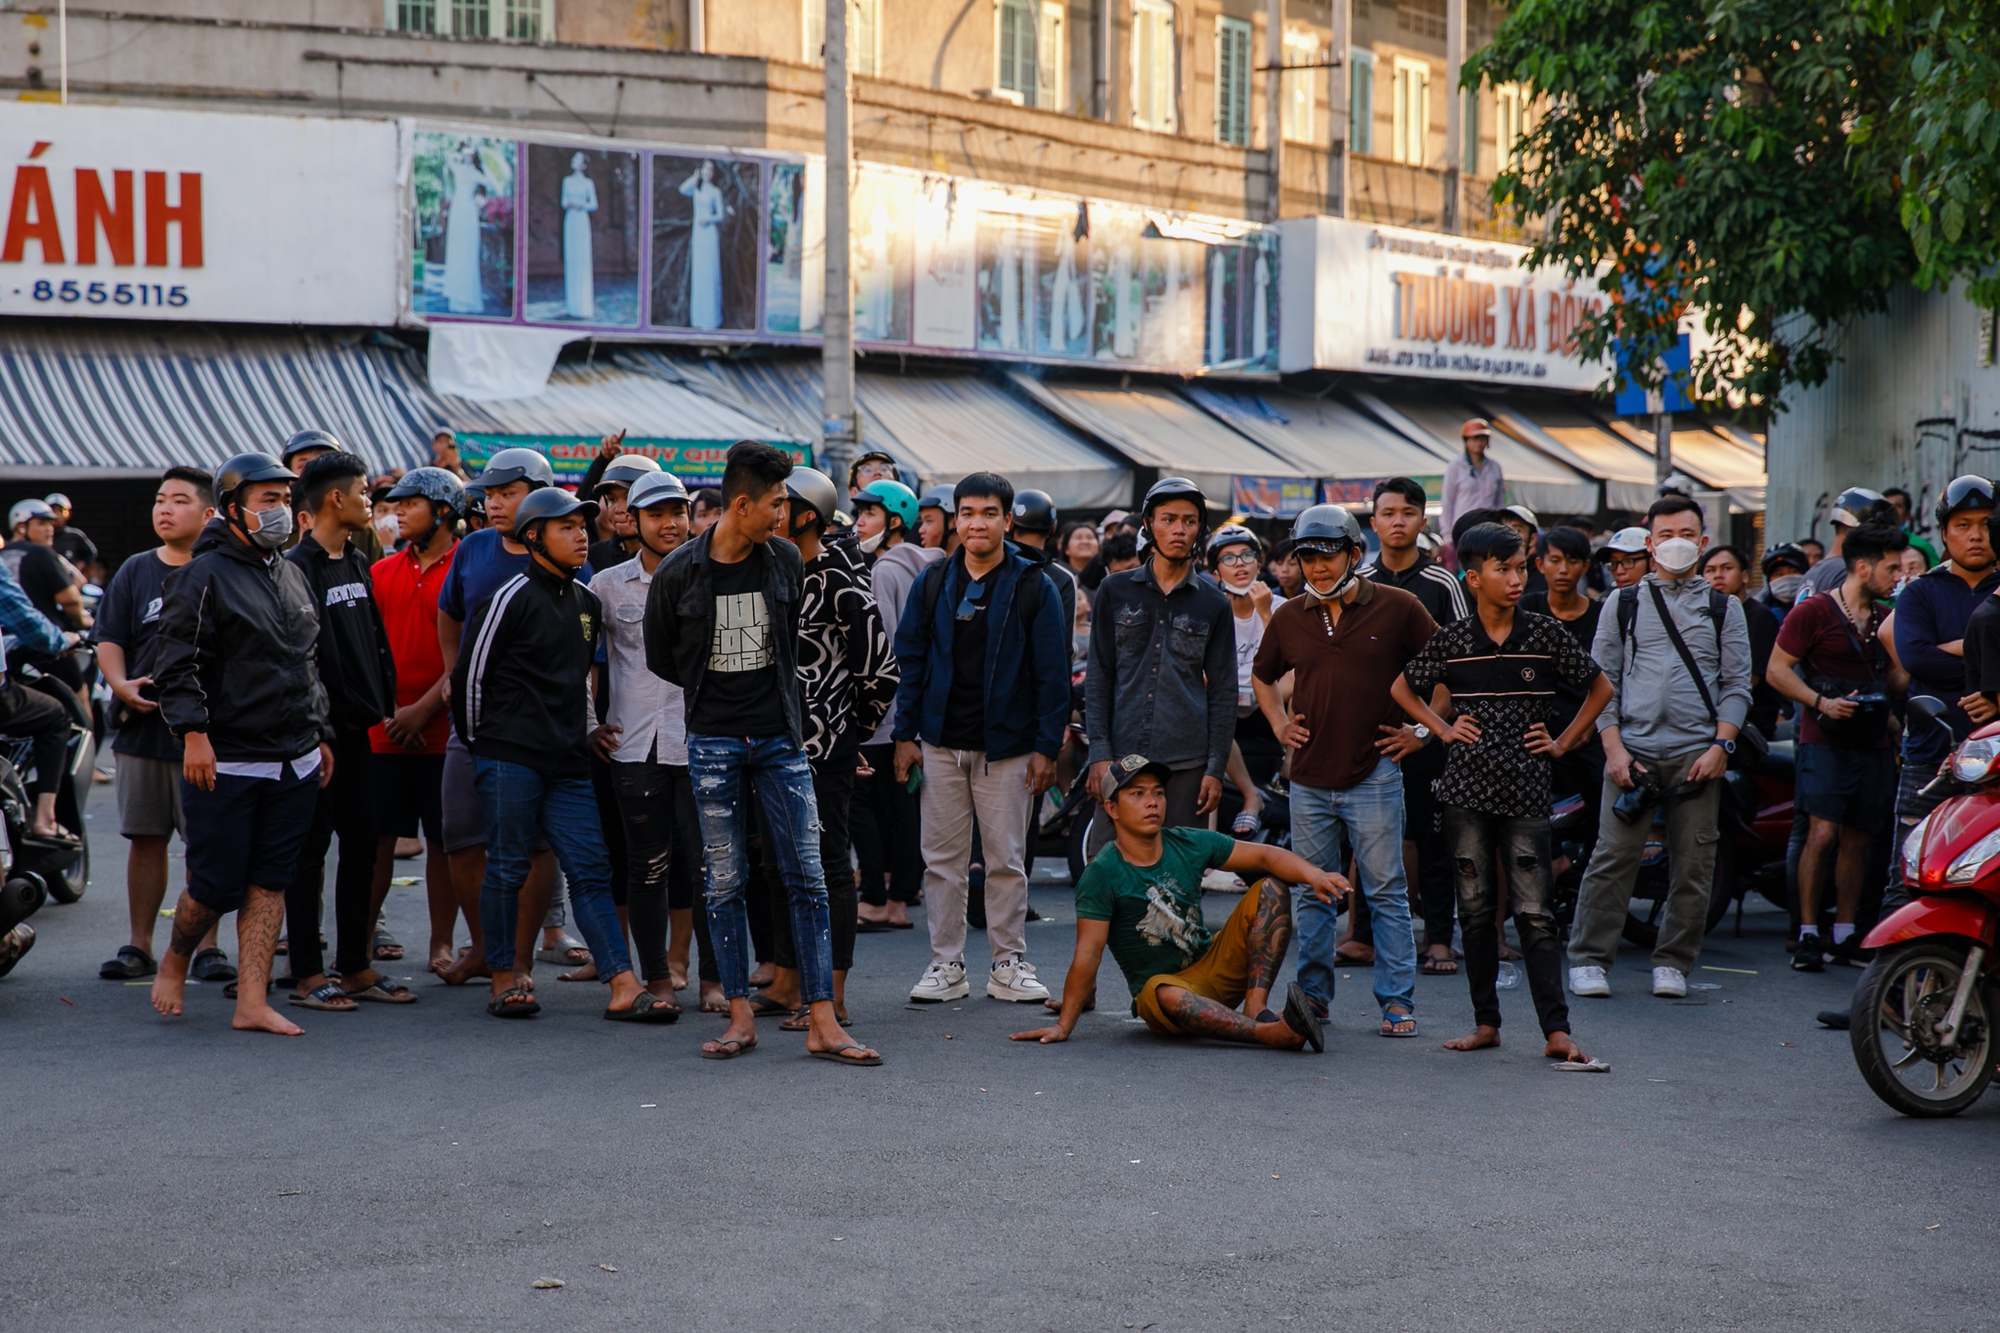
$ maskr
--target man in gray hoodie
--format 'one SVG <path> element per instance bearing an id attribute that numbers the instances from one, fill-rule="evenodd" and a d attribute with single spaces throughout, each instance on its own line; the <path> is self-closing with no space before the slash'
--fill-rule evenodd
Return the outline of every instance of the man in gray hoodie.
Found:
<path id="1" fill-rule="evenodd" d="M 1672 884 L 1653 959 L 1653 994 L 1669 998 L 1684 996 L 1704 936 L 1717 844 L 1720 785 L 1750 703 L 1751 654 L 1743 611 L 1736 599 L 1712 591 L 1697 573 L 1708 542 L 1701 508 L 1685 496 L 1669 495 L 1653 503 L 1646 520 L 1653 572 L 1607 599 L 1591 652 L 1616 691 L 1597 721 L 1607 760 L 1598 839 L 1582 883 L 1569 948 L 1569 986 L 1576 996 L 1608 997 L 1607 969 L 1612 964 L 1657 804 L 1664 803 Z M 1617 812 L 1618 799 L 1643 784 L 1655 795 L 1629 822 Z"/>

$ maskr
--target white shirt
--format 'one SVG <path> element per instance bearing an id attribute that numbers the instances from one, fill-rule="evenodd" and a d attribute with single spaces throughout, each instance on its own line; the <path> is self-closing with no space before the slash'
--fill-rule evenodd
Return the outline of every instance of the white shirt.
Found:
<path id="1" fill-rule="evenodd" d="M 652 673 L 647 665 L 643 627 L 645 608 L 652 579 L 638 557 L 597 573 L 588 587 L 599 598 L 603 619 L 603 639 L 611 694 L 607 723 L 621 729 L 613 762 L 638 763 L 651 759 L 663 764 L 683 767 L 688 764 L 684 691 Z"/>
<path id="2" fill-rule="evenodd" d="M 217 761 L 216 768 L 217 774 L 269 780 L 280 780 L 285 763 L 276 761 Z M 317 773 L 320 763 L 320 750 L 316 747 L 289 762 L 295 778 L 303 779 Z"/>
<path id="3" fill-rule="evenodd" d="M 1252 667 L 1268 625 L 1268 620 L 1253 609 L 1247 618 L 1232 615 L 1235 632 L 1235 642 L 1238 679 L 1238 716 L 1247 716 L 1257 708 L 1252 683 Z M 1288 600 L 1281 595 L 1273 592 L 1269 606 L 1273 613 Z"/>

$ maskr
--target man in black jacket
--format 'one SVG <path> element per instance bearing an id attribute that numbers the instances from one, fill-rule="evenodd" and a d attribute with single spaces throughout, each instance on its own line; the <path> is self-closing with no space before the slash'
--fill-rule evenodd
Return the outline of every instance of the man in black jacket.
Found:
<path id="1" fill-rule="evenodd" d="M 513 531 L 531 555 L 527 568 L 507 581 L 473 612 L 452 678 L 451 695 L 455 727 L 474 760 L 477 788 L 487 824 L 486 867 L 479 903 L 493 994 L 487 1013 L 500 1018 L 530 1018 L 541 1009 L 532 992 L 515 984 L 517 904 L 538 831 L 546 837 L 569 881 L 570 901 L 601 978 L 612 992 L 603 1016 L 613 1021 L 675 1022 L 679 1006 L 643 990 L 633 972 L 612 893 L 611 870 L 590 778 L 591 715 L 588 683 L 601 630 L 600 600 L 575 577 L 585 566 L 597 507 L 552 487 L 529 494 L 513 512 Z"/>
<path id="2" fill-rule="evenodd" d="M 416 995 L 372 969 L 374 863 L 377 853 L 376 798 L 369 730 L 395 711 L 395 666 L 380 611 L 373 598 L 370 563 L 352 539 L 371 525 L 366 461 L 348 452 L 315 455 L 300 477 L 301 512 L 307 516 L 308 530 L 285 557 L 304 574 L 321 618 L 315 662 L 328 699 L 334 774 L 320 790 L 313 823 L 286 894 L 294 1005 L 312 1009 L 349 1010 L 360 1000 L 407 1003 Z M 338 983 L 326 977 L 320 931 L 325 858 L 336 831 L 341 842 L 335 883 Z"/>
<path id="3" fill-rule="evenodd" d="M 820 821 L 805 744 L 805 712 L 797 655 L 804 568 L 799 550 L 778 534 L 789 525 L 791 458 L 773 446 L 743 440 L 729 448 L 722 490 L 723 514 L 714 526 L 662 562 L 647 597 L 646 646 L 649 669 L 686 693 L 689 767 L 706 849 L 706 912 L 732 1019 L 722 1037 L 702 1044 L 703 1059 L 732 1059 L 755 1048 L 757 1042 L 746 959 L 747 790 L 752 783 L 762 803 L 787 895 L 802 998 L 808 1009 L 808 1052 L 842 1064 L 880 1065 L 880 1054 L 852 1040 L 837 1021 L 832 996 L 830 918 L 818 837 Z"/>
<path id="4" fill-rule="evenodd" d="M 292 532 L 291 473 L 267 454 L 243 454 L 228 460 L 216 475 L 219 514 L 206 527 L 189 561 L 165 580 L 155 671 L 161 715 L 182 744 L 187 887 L 178 900 L 169 947 L 161 957 L 150 996 L 162 1015 L 180 1015 L 187 969 L 202 938 L 223 914 L 238 910 L 239 982 L 233 1027 L 291 1036 L 303 1031 L 270 1007 L 266 989 L 285 896 L 313 818 L 318 789 L 332 773 L 327 699 L 314 662 L 320 622 L 311 588 L 299 568 L 277 555 Z"/>

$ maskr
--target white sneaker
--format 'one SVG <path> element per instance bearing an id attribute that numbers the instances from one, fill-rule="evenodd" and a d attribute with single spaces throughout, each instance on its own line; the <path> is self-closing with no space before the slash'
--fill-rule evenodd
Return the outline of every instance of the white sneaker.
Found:
<path id="1" fill-rule="evenodd" d="M 1021 959 L 1009 958 L 992 964 L 986 989 L 990 998 L 1019 1003 L 1039 1001 L 1049 998 L 1050 992 L 1036 977 L 1034 966 Z"/>
<path id="2" fill-rule="evenodd" d="M 1572 994 L 1581 997 L 1607 997 L 1611 994 L 1605 969 L 1600 966 L 1591 965 L 1569 968 L 1569 983 Z"/>
<path id="3" fill-rule="evenodd" d="M 1669 998 L 1684 998 L 1688 992 L 1686 978 L 1680 970 L 1665 966 L 1659 966 L 1652 969 L 1652 992 L 1655 996 Z"/>
<path id="4" fill-rule="evenodd" d="M 942 964 L 936 963 L 931 964 L 910 993 L 910 998 L 916 1002 L 937 1003 L 966 998 L 969 994 L 969 985 L 966 979 L 966 969 L 961 961 Z"/>

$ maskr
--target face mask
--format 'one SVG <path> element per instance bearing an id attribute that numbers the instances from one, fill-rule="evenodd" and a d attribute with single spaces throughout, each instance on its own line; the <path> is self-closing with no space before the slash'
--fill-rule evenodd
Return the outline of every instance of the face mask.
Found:
<path id="1" fill-rule="evenodd" d="M 1894 586 L 1889 595 L 1891 601 L 1897 599 L 1910 581 L 1909 576 L 1898 576 Z"/>
<path id="2" fill-rule="evenodd" d="M 392 548 L 400 537 L 400 527 L 397 517 L 392 513 L 376 516 L 373 525 L 385 549 Z"/>
<path id="3" fill-rule="evenodd" d="M 873 554 L 881 545 L 887 535 L 886 530 L 877 533 L 869 537 L 860 539 L 858 543 L 859 549 L 866 554 Z"/>
<path id="4" fill-rule="evenodd" d="M 1693 568 L 1701 553 L 1701 547 L 1696 543 L 1684 538 L 1672 538 L 1655 544 L 1653 558 L 1663 571 L 1673 575 L 1684 574 Z"/>
<path id="5" fill-rule="evenodd" d="M 262 549 L 272 551 L 280 549 L 292 534 L 293 516 L 289 507 L 282 505 L 256 513 L 259 528 L 248 534 L 250 541 Z"/>
<path id="6" fill-rule="evenodd" d="M 1779 601 L 1788 605 L 1794 602 L 1804 582 L 1804 576 L 1800 574 L 1788 574 L 1771 579 L 1768 585 L 1773 596 Z"/>

